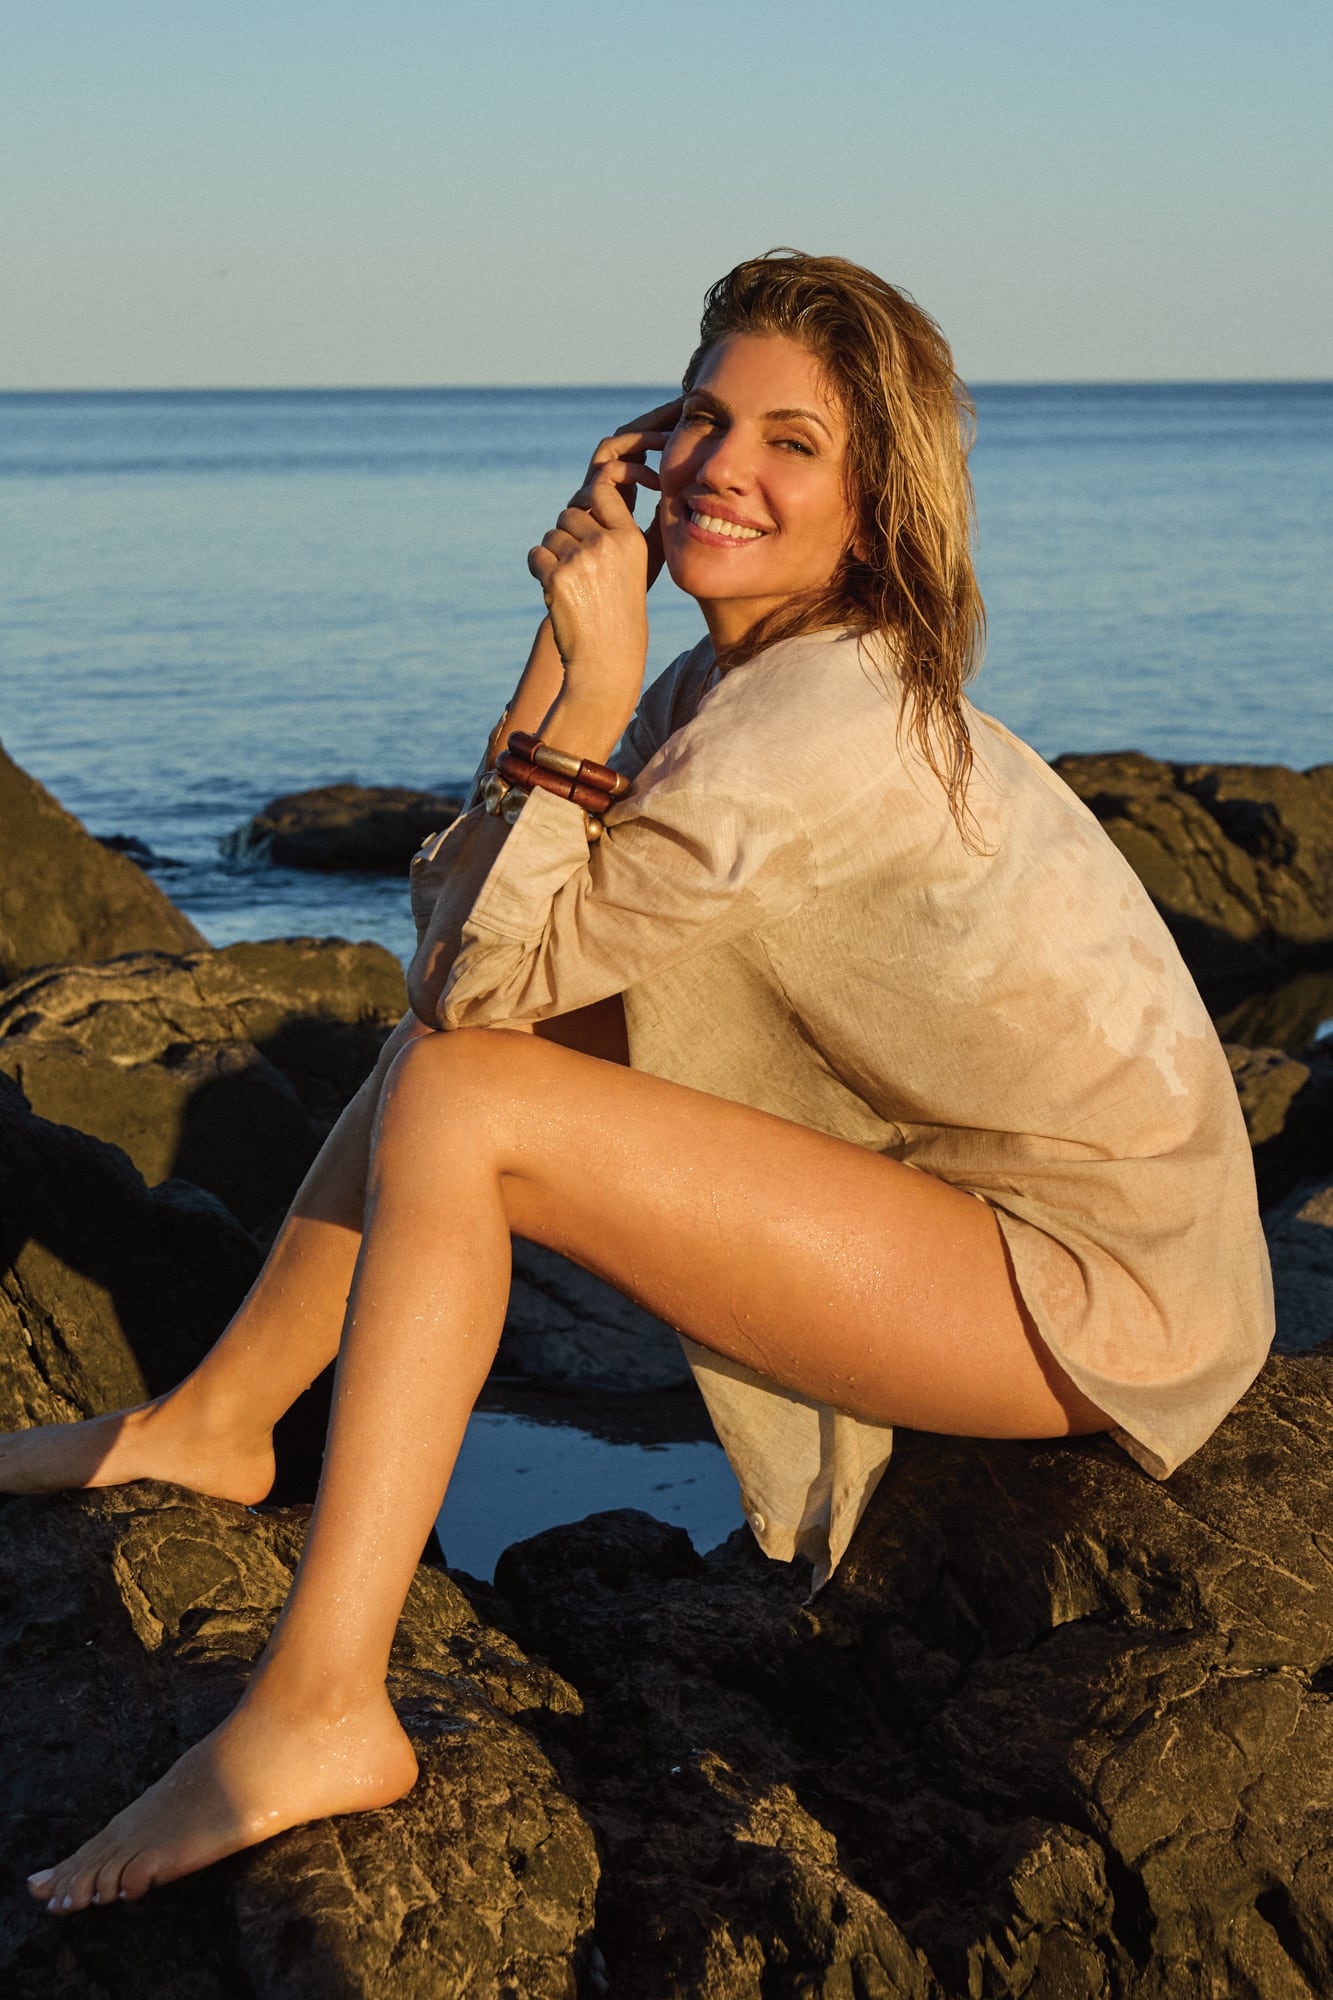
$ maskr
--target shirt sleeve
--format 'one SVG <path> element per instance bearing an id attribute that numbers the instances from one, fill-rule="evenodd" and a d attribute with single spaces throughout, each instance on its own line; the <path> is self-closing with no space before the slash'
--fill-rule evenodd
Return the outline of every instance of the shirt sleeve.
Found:
<path id="1" fill-rule="evenodd" d="M 779 797 L 732 795 L 709 782 L 716 757 L 691 755 L 692 729 L 685 729 L 649 760 L 631 795 L 610 810 L 601 840 L 589 847 L 580 810 L 546 791 L 532 791 L 472 907 L 443 998 L 440 1015 L 445 1028 L 528 1023 L 582 1007 L 637 984 L 682 959 L 785 916 L 813 893 L 814 868 L 810 845 L 798 814 Z"/>

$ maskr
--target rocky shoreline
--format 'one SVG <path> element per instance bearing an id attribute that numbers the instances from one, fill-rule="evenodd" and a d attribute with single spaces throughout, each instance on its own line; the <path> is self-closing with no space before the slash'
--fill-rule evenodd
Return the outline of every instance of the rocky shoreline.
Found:
<path id="1" fill-rule="evenodd" d="M 127 1995 L 206 2000 L 616 1995 L 631 2000 L 852 2000 L 1325 1995 L 1332 1987 L 1333 1545 L 1325 1531 L 1333 1468 L 1333 1056 L 1312 1031 L 1333 1009 L 1333 765 L 1306 772 L 1166 764 L 1128 754 L 1058 762 L 1151 888 L 1223 1028 L 1266 1203 L 1283 1350 L 1214 1439 L 1163 1487 L 1102 1440 L 1045 1448 L 902 1435 L 893 1467 L 832 1586 L 808 1606 L 803 1575 L 765 1562 L 742 1533 L 704 1559 L 681 1532 L 633 1512 L 599 1515 L 510 1548 L 492 1588 L 423 1564 L 400 1629 L 392 1692 L 422 1757 L 423 1781 L 397 1808 L 301 1829 L 135 1907 L 53 1926 L 27 1900 L 21 1877 L 138 1789 L 231 1702 L 283 1599 L 317 1471 L 324 1412 L 318 1385 L 284 1428 L 276 1503 L 257 1513 L 163 1486 L 0 1503 L 0 1612 L 6 1672 L 0 1990 L 21 2000 Z M 234 1309 L 306 1164 L 404 1005 L 399 964 L 379 947 L 308 938 L 211 950 L 148 873 L 89 835 L 0 751 L 0 1428 L 92 1415 L 166 1386 L 193 1363 Z M 558 1259 L 523 1246 L 499 1365 L 539 1386 L 679 1390 L 686 1372 L 668 1331 Z M 337 788 L 270 807 L 265 838 L 290 866 L 396 868 L 451 801 Z"/>

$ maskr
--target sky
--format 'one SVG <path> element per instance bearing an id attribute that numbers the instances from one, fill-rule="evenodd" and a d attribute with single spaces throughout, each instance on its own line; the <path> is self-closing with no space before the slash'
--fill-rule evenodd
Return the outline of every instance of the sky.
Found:
<path id="1" fill-rule="evenodd" d="M 656 383 L 676 379 L 692 346 L 703 289 L 741 257 L 778 244 L 854 257 L 905 288 L 941 322 L 970 381 L 1333 378 L 1333 11 L 1326 0 L 1052 0 L 871 0 L 678 0 L 651 8 L 628 0 L 497 0 L 469 8 L 434 0 L 3 0 L 0 99 L 0 388 Z"/>

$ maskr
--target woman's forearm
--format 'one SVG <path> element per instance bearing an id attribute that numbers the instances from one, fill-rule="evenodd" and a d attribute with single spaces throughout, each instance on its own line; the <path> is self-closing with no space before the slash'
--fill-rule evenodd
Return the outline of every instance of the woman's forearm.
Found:
<path id="1" fill-rule="evenodd" d="M 564 679 L 564 671 L 548 614 L 541 622 L 508 711 L 508 729 L 540 734 L 544 720 L 560 695 Z"/>

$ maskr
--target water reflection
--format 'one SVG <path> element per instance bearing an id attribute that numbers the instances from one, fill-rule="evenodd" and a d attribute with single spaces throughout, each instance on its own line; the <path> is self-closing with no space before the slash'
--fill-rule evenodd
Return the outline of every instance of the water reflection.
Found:
<path id="1" fill-rule="evenodd" d="M 686 1530 L 700 1552 L 714 1547 L 743 1522 L 738 1488 L 698 1395 L 688 1390 L 635 1395 L 575 1395 L 492 1384 L 475 1410 L 436 1529 L 449 1565 L 490 1581 L 499 1555 L 513 1542 L 604 1509 L 633 1507 Z"/>

